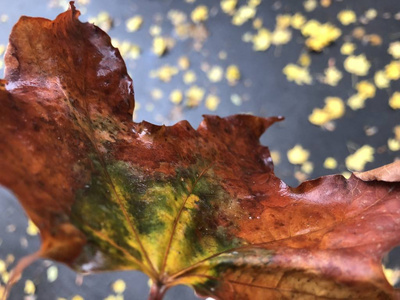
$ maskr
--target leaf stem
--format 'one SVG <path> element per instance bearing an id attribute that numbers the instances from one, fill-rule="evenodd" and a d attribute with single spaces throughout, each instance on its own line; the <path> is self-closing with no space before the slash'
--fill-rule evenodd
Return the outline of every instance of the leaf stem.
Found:
<path id="1" fill-rule="evenodd" d="M 164 296 L 167 289 L 166 288 L 162 283 L 158 282 L 153 282 L 153 283 L 150 289 L 150 293 L 148 299 L 149 300 L 162 300 Z"/>

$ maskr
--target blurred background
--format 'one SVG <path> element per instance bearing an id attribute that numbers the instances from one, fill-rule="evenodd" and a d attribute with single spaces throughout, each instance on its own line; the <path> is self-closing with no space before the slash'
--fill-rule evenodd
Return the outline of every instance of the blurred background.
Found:
<path id="1" fill-rule="evenodd" d="M 201 121 L 203 114 L 216 114 L 223 116 L 240 113 L 248 113 L 263 116 L 283 115 L 287 120 L 273 126 L 260 140 L 272 150 L 276 174 L 290 185 L 295 186 L 302 181 L 328 174 L 339 173 L 349 177 L 350 171 L 361 171 L 389 163 L 400 157 L 400 2 L 396 0 L 304 0 L 113 0 L 77 0 L 75 4 L 82 14 L 80 20 L 97 24 L 111 36 L 114 46 L 119 48 L 134 82 L 136 102 L 134 121 L 144 120 L 158 124 L 171 124 L 186 118 L 196 128 Z M 10 299 L 142 299 L 146 299 L 148 291 L 147 277 L 139 272 L 123 272 L 82 276 L 59 264 L 42 260 L 29 267 L 12 291 Z M 34 226 L 28 221 L 14 196 L 4 189 L 0 189 L 0 285 L 7 281 L 10 270 L 18 259 L 38 249 L 40 241 Z M 68 2 L 63 0 L 0 0 L 0 53 L 3 57 L 11 29 L 21 15 L 38 16 L 52 19 L 68 8 Z M 177 287 L 167 293 L 166 299 L 197 299 L 190 288 Z M 383 263 L 395 270 L 400 267 L 399 249 L 395 249 Z M 0 58 L 0 70 L 5 67 Z"/>

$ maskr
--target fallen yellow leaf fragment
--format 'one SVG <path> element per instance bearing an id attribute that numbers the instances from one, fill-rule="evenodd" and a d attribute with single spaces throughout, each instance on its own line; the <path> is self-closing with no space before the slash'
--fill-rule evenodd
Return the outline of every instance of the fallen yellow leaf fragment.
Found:
<path id="1" fill-rule="evenodd" d="M 53 265 L 51 266 L 47 269 L 47 279 L 49 282 L 53 282 L 57 279 L 58 275 L 58 270 L 57 266 Z"/>
<path id="2" fill-rule="evenodd" d="M 191 18 L 194 23 L 198 23 L 206 21 L 208 18 L 208 7 L 204 5 L 199 5 L 201 6 L 197 6 L 191 13 Z"/>
<path id="3" fill-rule="evenodd" d="M 241 76 L 239 68 L 235 65 L 231 65 L 227 67 L 226 71 L 225 76 L 227 80 L 230 85 L 235 85 L 240 80 Z"/>
<path id="4" fill-rule="evenodd" d="M 304 9 L 308 12 L 314 11 L 317 6 L 317 1 L 315 0 L 307 0 L 303 2 Z"/>
<path id="5" fill-rule="evenodd" d="M 383 264 L 383 271 L 385 275 L 386 278 L 391 285 L 394 286 L 398 283 L 400 282 L 400 269 L 394 269 L 386 268 Z"/>
<path id="6" fill-rule="evenodd" d="M 390 79 L 391 80 L 396 80 L 400 79 L 400 61 L 392 61 L 387 65 L 385 67 L 385 71 L 386 77 Z"/>
<path id="7" fill-rule="evenodd" d="M 248 5 L 244 5 L 240 7 L 239 8 L 234 14 L 232 20 L 232 24 L 237 26 L 241 26 L 242 25 L 249 20 L 254 18 L 256 14 L 256 10 L 255 7 Z"/>
<path id="8" fill-rule="evenodd" d="M 346 26 L 356 22 L 357 18 L 355 12 L 351 10 L 341 10 L 343 11 L 339 12 L 338 16 L 337 16 L 339 21 L 344 25 Z"/>
<path id="9" fill-rule="evenodd" d="M 346 166 L 349 170 L 356 171 L 363 171 L 365 167 L 365 165 L 369 162 L 373 162 L 374 160 L 374 155 L 375 151 L 374 148 L 368 145 L 365 145 L 360 148 L 354 153 L 348 156 L 345 161 Z"/>
<path id="10" fill-rule="evenodd" d="M 253 46 L 253 50 L 256 51 L 263 51 L 267 50 L 270 46 L 272 41 L 272 37 L 271 33 L 268 29 L 264 28 L 262 28 L 258 30 L 257 34 L 252 37 Z"/>
<path id="11" fill-rule="evenodd" d="M 368 60 L 364 54 L 361 54 L 357 56 L 352 55 L 347 57 L 344 62 L 344 67 L 346 71 L 352 74 L 354 74 L 358 76 L 366 76 L 371 66 L 370 62 Z"/>
<path id="12" fill-rule="evenodd" d="M 365 13 L 365 17 L 370 20 L 372 20 L 376 18 L 378 13 L 377 14 L 377 10 L 373 8 L 368 9 Z"/>
<path id="13" fill-rule="evenodd" d="M 185 70 L 189 69 L 190 65 L 190 61 L 188 57 L 187 56 L 183 56 L 178 59 L 178 66 L 179 66 L 181 70 Z"/>
<path id="14" fill-rule="evenodd" d="M 119 49 L 121 56 L 127 59 L 136 59 L 140 57 L 140 55 L 141 51 L 139 46 L 131 43 L 128 41 L 124 41 L 120 42 L 119 40 L 115 39 L 113 39 L 112 42 L 113 46 Z"/>
<path id="15" fill-rule="evenodd" d="M 311 174 L 313 171 L 314 167 L 312 162 L 307 161 L 305 162 L 301 165 L 301 171 L 307 174 Z"/>
<path id="16" fill-rule="evenodd" d="M 197 86 L 192 86 L 187 90 L 185 94 L 186 100 L 185 105 L 189 107 L 196 107 L 200 104 L 203 99 L 205 93 L 204 89 L 201 88 Z"/>
<path id="17" fill-rule="evenodd" d="M 134 32 L 138 30 L 139 30 L 143 23 L 143 18 L 139 14 L 128 19 L 125 24 L 126 24 L 126 30 L 129 32 Z"/>
<path id="18" fill-rule="evenodd" d="M 300 85 L 307 84 L 311 84 L 312 80 L 312 78 L 309 72 L 308 68 L 299 66 L 295 64 L 289 64 L 284 67 L 283 72 L 286 76 L 288 81 L 293 81 L 297 84 Z"/>
<path id="19" fill-rule="evenodd" d="M 220 102 L 220 98 L 215 95 L 208 95 L 206 99 L 205 105 L 207 109 L 211 110 L 209 111 L 213 111 L 217 110 L 218 106 Z"/>
<path id="20" fill-rule="evenodd" d="M 307 19 L 300 13 L 296 13 L 292 16 L 291 20 L 291 24 L 292 28 L 299 30 L 300 30 L 305 23 L 306 23 Z"/>
<path id="21" fill-rule="evenodd" d="M 280 45 L 287 44 L 290 40 L 292 36 L 292 34 L 290 30 L 285 28 L 278 28 L 278 27 L 272 32 L 271 39 L 272 44 L 276 45 Z"/>
<path id="22" fill-rule="evenodd" d="M 290 163 L 293 164 L 300 165 L 306 162 L 308 159 L 310 155 L 310 152 L 302 147 L 301 145 L 297 144 L 292 149 L 288 150 L 287 155 L 287 157 Z"/>
<path id="23" fill-rule="evenodd" d="M 320 3 L 322 7 L 326 7 L 325 8 L 330 6 L 332 2 L 331 0 L 321 0 Z"/>
<path id="24" fill-rule="evenodd" d="M 291 16 L 289 14 L 286 14 L 282 15 L 277 15 L 276 18 L 276 27 L 279 28 L 284 29 L 290 26 L 291 22 Z"/>
<path id="25" fill-rule="evenodd" d="M 341 54 L 346 55 L 352 55 L 356 48 L 356 45 L 353 43 L 347 42 L 342 45 L 340 50 Z"/>
<path id="26" fill-rule="evenodd" d="M 400 141 L 400 125 L 398 125 L 394 127 L 393 131 L 395 135 L 395 139 Z"/>
<path id="27" fill-rule="evenodd" d="M 315 108 L 309 118 L 310 123 L 318 126 L 322 126 L 331 121 L 340 118 L 344 115 L 345 111 L 345 106 L 343 100 L 337 97 L 327 97 L 325 100 L 325 105 L 323 109 Z"/>
<path id="28" fill-rule="evenodd" d="M 3 55 L 5 51 L 6 47 L 5 45 L 1 44 L 0 45 L 0 55 Z"/>
<path id="29" fill-rule="evenodd" d="M 109 295 L 105 298 L 103 299 L 105 300 L 124 300 L 124 296 L 122 295 Z"/>
<path id="30" fill-rule="evenodd" d="M 257 29 L 261 29 L 263 25 L 263 20 L 260 18 L 256 18 L 255 20 L 254 18 L 253 24 L 253 28 L 259 30 Z"/>
<path id="31" fill-rule="evenodd" d="M 165 82 L 169 82 L 172 78 L 174 76 L 179 72 L 178 68 L 174 66 L 171 66 L 167 64 L 163 66 L 157 70 L 153 71 L 150 72 L 150 77 L 154 78 L 158 77 L 161 81 Z"/>
<path id="32" fill-rule="evenodd" d="M 311 63 L 311 56 L 307 53 L 303 53 L 299 56 L 298 63 L 298 64 L 302 66 L 303 67 L 309 67 Z"/>
<path id="33" fill-rule="evenodd" d="M 189 84 L 193 83 L 197 80 L 197 76 L 196 75 L 193 71 L 189 70 L 190 71 L 185 72 L 183 76 L 183 80 L 185 84 Z"/>
<path id="34" fill-rule="evenodd" d="M 160 57 L 164 55 L 166 53 L 167 49 L 167 42 L 165 38 L 158 36 L 156 36 L 153 40 L 152 50 L 156 55 Z"/>
<path id="35" fill-rule="evenodd" d="M 367 99 L 369 98 L 373 98 L 375 96 L 376 90 L 375 86 L 371 83 L 371 82 L 363 80 L 365 81 L 361 81 L 356 85 L 356 89 L 358 92 L 358 94 Z"/>
<path id="36" fill-rule="evenodd" d="M 377 71 L 374 76 L 374 82 L 377 88 L 378 87 L 379 89 L 388 88 L 390 85 L 390 80 L 386 75 L 385 71 L 379 70 L 381 71 Z"/>
<path id="37" fill-rule="evenodd" d="M 232 15 L 235 13 L 237 2 L 237 0 L 222 0 L 220 3 L 221 8 L 223 12 L 227 14 Z"/>
<path id="38" fill-rule="evenodd" d="M 281 161 L 281 156 L 279 152 L 280 151 L 271 151 L 270 153 L 272 160 L 274 164 L 274 165 L 278 165 Z"/>
<path id="39" fill-rule="evenodd" d="M 156 89 L 151 90 L 151 97 L 155 100 L 159 100 L 163 97 L 163 93 L 161 89 L 156 88 Z"/>
<path id="40" fill-rule="evenodd" d="M 400 109 L 400 92 L 397 92 L 397 91 L 393 93 L 389 100 L 389 106 L 393 109 L 398 110 L 396 109 Z"/>
<path id="41" fill-rule="evenodd" d="M 231 102 L 236 106 L 238 106 L 242 105 L 242 101 L 243 102 L 241 97 L 237 94 L 232 94 L 230 98 Z"/>
<path id="42" fill-rule="evenodd" d="M 88 22 L 94 24 L 99 27 L 106 32 L 108 32 L 113 26 L 113 20 L 109 14 L 108 12 L 102 11 L 96 17 L 92 17 L 88 19 Z"/>
<path id="43" fill-rule="evenodd" d="M 83 297 L 79 295 L 76 295 L 72 297 L 71 300 L 84 300 L 84 298 Z"/>
<path id="44" fill-rule="evenodd" d="M 126 289 L 126 285 L 124 281 L 121 279 L 116 280 L 112 285 L 112 288 L 114 292 L 118 294 L 122 294 L 125 290 Z"/>
<path id="45" fill-rule="evenodd" d="M 399 59 L 400 57 L 400 41 L 398 41 L 390 43 L 388 50 L 388 53 L 392 55 L 395 59 Z"/>
<path id="46" fill-rule="evenodd" d="M 177 104 L 181 103 L 183 99 L 183 94 L 180 90 L 176 89 L 172 91 L 169 98 L 172 103 Z"/>
<path id="47" fill-rule="evenodd" d="M 355 94 L 348 98 L 347 105 L 353 110 L 357 110 L 365 107 L 365 102 L 367 99 L 367 98 L 359 94 Z"/>
<path id="48" fill-rule="evenodd" d="M 324 75 L 323 82 L 331 86 L 337 86 L 337 85 L 342 78 L 343 77 L 342 72 L 333 65 L 334 66 L 330 66 L 324 70 Z"/>
<path id="49" fill-rule="evenodd" d="M 324 162 L 323 164 L 324 168 L 329 169 L 336 169 L 337 167 L 337 162 L 335 158 L 331 157 L 327 157 Z"/>
<path id="50" fill-rule="evenodd" d="M 326 23 L 322 24 L 315 20 L 310 20 L 306 23 L 305 23 L 301 30 L 301 32 L 304 37 L 308 37 L 306 40 L 306 46 L 310 49 L 317 52 L 321 52 L 324 48 L 336 40 L 341 34 L 341 30 L 330 23 Z"/>
<path id="51" fill-rule="evenodd" d="M 394 151 L 399 151 L 400 149 L 400 141 L 396 139 L 393 139 L 389 138 L 387 143 L 388 145 L 389 150 Z"/>
<path id="52" fill-rule="evenodd" d="M 38 234 L 39 232 L 39 230 L 35 224 L 29 219 L 28 221 L 28 225 L 26 231 L 28 235 L 34 236 Z"/>
<path id="53" fill-rule="evenodd" d="M 26 280 L 25 283 L 25 285 L 24 290 L 25 294 L 31 295 L 35 294 L 36 288 L 34 283 L 30 280 Z"/>
<path id="54" fill-rule="evenodd" d="M 208 78 L 211 82 L 218 82 L 222 80 L 224 73 L 224 71 L 222 67 L 218 66 L 213 66 L 208 72 L 207 74 Z"/>

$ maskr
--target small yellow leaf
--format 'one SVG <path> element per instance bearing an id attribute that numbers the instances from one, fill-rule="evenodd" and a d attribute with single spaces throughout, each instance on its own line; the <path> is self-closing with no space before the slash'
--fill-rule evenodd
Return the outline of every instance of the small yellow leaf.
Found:
<path id="1" fill-rule="evenodd" d="M 304 9 L 308 12 L 310 12 L 314 10 L 317 6 L 317 1 L 315 0 L 305 0 L 303 3 Z"/>
<path id="2" fill-rule="evenodd" d="M 249 20 L 255 17 L 256 13 L 256 11 L 255 7 L 248 5 L 243 5 L 237 10 L 233 16 L 232 20 L 232 24 L 237 25 L 235 26 L 240 26 L 242 25 Z"/>
<path id="3" fill-rule="evenodd" d="M 158 36 L 153 39 L 153 45 L 152 50 L 156 55 L 160 57 L 160 56 L 164 55 L 167 50 L 167 43 L 165 38 Z"/>
<path id="4" fill-rule="evenodd" d="M 286 76 L 288 81 L 294 81 L 296 84 L 300 85 L 307 84 L 311 84 L 312 80 L 312 78 L 309 72 L 308 68 L 303 67 L 293 64 L 289 64 L 284 67 L 283 72 Z"/>
<path id="5" fill-rule="evenodd" d="M 301 167 L 301 171 L 307 174 L 311 174 L 313 171 L 313 163 L 308 161 L 307 161 L 303 163 Z"/>
<path id="6" fill-rule="evenodd" d="M 347 57 L 344 62 L 344 67 L 347 72 L 354 74 L 358 76 L 365 76 L 367 75 L 371 65 L 364 54 L 361 54 L 357 56 L 350 55 L 352 56 Z"/>
<path id="7" fill-rule="evenodd" d="M 357 90 L 359 95 L 367 99 L 369 98 L 373 98 L 375 96 L 376 90 L 375 86 L 371 83 L 367 81 L 363 80 L 365 81 L 360 81 L 356 86 L 356 90 Z"/>
<path id="8" fill-rule="evenodd" d="M 190 84 L 196 81 L 197 79 L 197 78 L 196 74 L 192 71 L 188 71 L 186 72 L 185 72 L 183 76 L 183 80 L 185 84 Z"/>
<path id="9" fill-rule="evenodd" d="M 297 144 L 292 149 L 288 150 L 287 155 L 287 157 L 290 163 L 293 164 L 300 164 L 300 165 L 306 162 L 308 159 L 310 155 L 309 151 L 304 149 L 303 148 L 302 146 Z"/>
<path id="10" fill-rule="evenodd" d="M 222 80 L 224 73 L 224 71 L 222 67 L 218 66 L 214 66 L 208 71 L 207 75 L 210 81 L 213 82 L 218 82 Z"/>
<path id="11" fill-rule="evenodd" d="M 31 295 L 35 294 L 35 292 L 36 288 L 34 283 L 30 280 L 26 280 L 25 283 L 25 285 L 24 290 L 25 294 Z"/>
<path id="12" fill-rule="evenodd" d="M 388 53 L 392 55 L 395 59 L 399 59 L 400 57 L 400 41 L 398 41 L 390 43 L 388 50 Z"/>
<path id="13" fill-rule="evenodd" d="M 83 297 L 79 295 L 76 295 L 72 297 L 71 300 L 84 300 L 84 298 Z"/>
<path id="14" fill-rule="evenodd" d="M 170 101 L 175 104 L 177 104 L 181 103 L 183 99 L 183 95 L 181 91 L 177 89 L 176 89 L 172 91 L 170 95 Z"/>
<path id="15" fill-rule="evenodd" d="M 231 15 L 233 15 L 235 11 L 237 3 L 237 0 L 222 0 L 220 3 L 221 8 L 224 13 Z"/>
<path id="16" fill-rule="evenodd" d="M 290 26 L 291 22 L 291 16 L 289 14 L 286 14 L 282 15 L 277 15 L 276 18 L 276 27 L 282 29 L 284 29 Z"/>
<path id="17" fill-rule="evenodd" d="M 400 149 L 400 141 L 395 139 L 388 139 L 388 142 L 387 142 L 389 150 L 394 151 L 399 151 Z"/>
<path id="18" fill-rule="evenodd" d="M 398 91 L 394 92 L 389 100 L 389 106 L 393 109 L 398 110 L 396 109 L 400 109 L 400 92 L 396 92 Z"/>
<path id="19" fill-rule="evenodd" d="M 365 145 L 360 148 L 354 153 L 348 156 L 345 161 L 346 166 L 349 170 L 356 171 L 363 171 L 365 167 L 366 163 L 375 161 L 374 160 L 374 155 L 375 151 L 374 148 L 368 145 Z"/>
<path id="20" fill-rule="evenodd" d="M 215 111 L 217 109 L 220 102 L 220 100 L 217 96 L 213 95 L 208 95 L 208 98 L 207 96 L 205 104 L 208 110 L 209 109 L 211 111 Z"/>
<path id="21" fill-rule="evenodd" d="M 392 61 L 387 65 L 385 67 L 385 71 L 386 77 L 390 79 L 391 80 L 396 80 L 400 79 L 400 61 Z"/>
<path id="22" fill-rule="evenodd" d="M 191 14 L 191 18 L 194 23 L 199 23 L 207 20 L 208 18 L 208 10 L 207 6 L 203 5 L 200 5 L 193 10 Z"/>
<path id="23" fill-rule="evenodd" d="M 359 94 L 354 94 L 348 99 L 347 104 L 352 110 L 357 110 L 365 107 L 365 103 L 366 99 L 365 97 Z"/>
<path id="24" fill-rule="evenodd" d="M 300 13 L 296 13 L 292 16 L 291 21 L 291 26 L 295 29 L 300 30 L 302 27 L 306 22 L 307 21 L 305 17 Z"/>
<path id="25" fill-rule="evenodd" d="M 187 70 L 190 66 L 190 62 L 188 57 L 187 56 L 183 56 L 179 58 L 178 63 L 179 66 L 181 70 Z"/>
<path id="26" fill-rule="evenodd" d="M 323 79 L 323 82 L 331 86 L 337 86 L 337 85 L 342 78 L 342 72 L 339 70 L 334 66 L 329 66 L 328 68 L 324 70 L 324 73 L 325 75 Z"/>
<path id="27" fill-rule="evenodd" d="M 112 285 L 112 288 L 114 292 L 118 294 L 122 294 L 125 290 L 126 289 L 126 285 L 124 281 L 121 279 L 116 280 Z"/>
<path id="28" fill-rule="evenodd" d="M 329 169 L 336 169 L 337 167 L 337 161 L 332 157 L 327 157 L 324 162 L 323 164 L 324 168 Z"/>
<path id="29" fill-rule="evenodd" d="M 301 65 L 303 67 L 309 67 L 311 63 L 311 58 L 309 54 L 307 53 L 302 53 L 299 58 L 298 61 L 299 65 Z"/>
<path id="30" fill-rule="evenodd" d="M 328 122 L 332 120 L 337 119 L 343 116 L 345 112 L 345 106 L 342 99 L 341 99 L 337 97 L 327 97 L 325 100 L 325 105 L 323 109 L 316 108 L 309 117 L 309 121 L 313 124 L 319 126 L 324 125 Z"/>
<path id="31" fill-rule="evenodd" d="M 346 26 L 352 23 L 356 22 L 356 15 L 354 11 L 350 10 L 344 10 L 340 12 L 339 12 L 338 16 L 337 16 L 339 20 L 342 24 Z"/>
<path id="32" fill-rule="evenodd" d="M 126 28 L 128 32 L 133 32 L 137 31 L 141 27 L 143 23 L 143 19 L 141 16 L 137 15 L 137 16 L 132 17 L 127 20 L 126 23 Z"/>
<path id="33" fill-rule="evenodd" d="M 272 44 L 277 45 L 282 45 L 288 43 L 290 40 L 292 35 L 290 30 L 287 29 L 277 28 L 272 32 L 271 39 Z"/>
<path id="34" fill-rule="evenodd" d="M 185 105 L 189 107 L 197 107 L 203 99 L 205 93 L 204 89 L 200 88 L 197 86 L 192 86 L 185 92 L 186 101 Z"/>
<path id="35" fill-rule="evenodd" d="M 356 45 L 353 43 L 347 42 L 342 45 L 340 50 L 341 54 L 346 55 L 352 55 L 356 48 Z"/>
<path id="36" fill-rule="evenodd" d="M 242 101 L 243 102 L 241 97 L 237 94 L 232 94 L 230 98 L 232 103 L 237 106 L 238 106 L 242 105 Z"/>
<path id="37" fill-rule="evenodd" d="M 230 85 L 234 85 L 240 80 L 241 76 L 239 68 L 235 65 L 231 65 L 227 67 L 225 76 L 227 80 Z"/>
<path id="38" fill-rule="evenodd" d="M 272 36 L 269 30 L 264 28 L 262 28 L 258 30 L 257 34 L 252 37 L 253 46 L 253 50 L 256 51 L 263 51 L 267 50 L 270 46 L 272 41 Z"/>
<path id="39" fill-rule="evenodd" d="M 28 226 L 26 230 L 27 234 L 33 236 L 37 235 L 39 232 L 39 230 L 35 224 L 29 219 L 28 222 Z"/>
<path id="40" fill-rule="evenodd" d="M 385 71 L 379 70 L 381 71 L 377 71 L 374 76 L 374 80 L 376 87 L 380 88 L 378 89 L 388 88 L 390 84 L 390 80 L 386 75 Z"/>

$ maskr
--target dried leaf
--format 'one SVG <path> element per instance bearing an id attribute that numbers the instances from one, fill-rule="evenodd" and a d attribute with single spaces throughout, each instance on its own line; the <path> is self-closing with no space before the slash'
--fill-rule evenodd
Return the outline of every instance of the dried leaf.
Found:
<path id="1" fill-rule="evenodd" d="M 130 120 L 134 104 L 132 84 L 118 50 L 111 46 L 109 37 L 95 26 L 77 21 L 79 13 L 72 5 L 72 9 L 52 21 L 40 18 L 21 18 L 13 30 L 5 59 L 6 75 L 0 86 L 0 154 L 0 182 L 14 191 L 30 217 L 40 230 L 42 243 L 40 251 L 20 264 L 20 269 L 38 256 L 61 261 L 80 271 L 140 270 L 146 273 L 153 282 L 150 299 L 161 299 L 167 289 L 177 284 L 187 284 L 193 287 L 199 295 L 219 299 L 345 298 L 368 299 L 394 299 L 400 296 L 387 281 L 381 267 L 382 256 L 400 242 L 400 183 L 366 182 L 353 176 L 346 180 L 341 175 L 323 177 L 302 184 L 296 188 L 290 188 L 275 176 L 268 148 L 259 144 L 259 136 L 272 124 L 282 118 L 262 118 L 249 115 L 239 115 L 223 118 L 207 115 L 196 131 L 185 120 L 172 126 L 157 126 L 146 122 L 135 123 Z M 120 284 L 115 291 L 122 292 L 125 287 Z M 305 164 L 305 172 L 313 166 Z M 73 299 L 84 299 L 77 294 Z"/>

